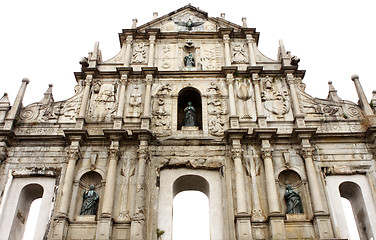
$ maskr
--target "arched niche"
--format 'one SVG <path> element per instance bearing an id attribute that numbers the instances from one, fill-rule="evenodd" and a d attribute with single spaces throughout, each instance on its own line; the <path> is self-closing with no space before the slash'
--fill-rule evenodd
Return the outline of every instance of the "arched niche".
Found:
<path id="1" fill-rule="evenodd" d="M 80 212 L 83 202 L 83 194 L 84 192 L 89 190 L 90 186 L 90 185 L 94 185 L 94 189 L 97 193 L 99 196 L 98 211 L 99 213 L 102 199 L 102 176 L 97 172 L 93 171 L 89 171 L 89 172 L 84 173 L 81 177 L 79 181 L 77 194 L 76 203 L 75 215 L 77 216 L 75 220 L 82 220 L 86 221 L 89 219 L 86 217 L 80 218 Z M 94 219 L 94 215 L 84 215 L 87 216 L 92 216 Z"/>
<path id="2" fill-rule="evenodd" d="M 360 239 L 371 239 L 371 237 L 374 237 L 372 233 L 372 229 L 370 225 L 370 221 L 368 213 L 365 207 L 365 203 L 361 189 L 359 185 L 353 182 L 346 181 L 339 184 L 339 190 L 341 197 L 345 198 L 349 200 L 352 208 L 356 224 Z"/>
<path id="3" fill-rule="evenodd" d="M 188 106 L 188 102 L 191 102 L 196 111 L 196 115 L 198 123 L 198 128 L 202 130 L 202 103 L 201 96 L 200 92 L 196 89 L 192 87 L 188 87 L 183 89 L 179 92 L 178 99 L 178 108 L 177 129 L 181 131 L 183 124 L 184 126 L 184 120 L 185 114 L 184 109 Z"/>
<path id="4" fill-rule="evenodd" d="M 308 206 L 305 193 L 306 191 L 306 187 L 303 183 L 301 176 L 295 171 L 290 169 L 286 169 L 282 171 L 281 171 L 278 176 L 279 187 L 280 197 L 281 195 L 282 208 L 284 212 L 287 212 L 287 205 L 285 197 L 286 189 L 287 185 L 290 185 L 292 189 L 295 193 L 299 194 L 302 204 L 302 206 L 303 214 L 305 214 L 310 211 L 308 211 Z M 299 217 L 304 219 L 304 215 L 299 215 L 301 216 Z"/>

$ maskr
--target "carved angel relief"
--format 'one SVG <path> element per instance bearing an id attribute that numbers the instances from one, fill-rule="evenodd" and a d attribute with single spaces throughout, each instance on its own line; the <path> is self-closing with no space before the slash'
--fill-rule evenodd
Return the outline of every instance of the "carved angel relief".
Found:
<path id="1" fill-rule="evenodd" d="M 287 90 L 283 90 L 281 85 L 281 81 L 277 79 L 273 81 L 270 77 L 266 77 L 263 81 L 263 86 L 262 99 L 264 107 L 266 110 L 278 116 L 276 117 L 279 118 L 283 118 L 283 115 L 289 112 L 290 108 L 290 101 L 289 96 Z"/>

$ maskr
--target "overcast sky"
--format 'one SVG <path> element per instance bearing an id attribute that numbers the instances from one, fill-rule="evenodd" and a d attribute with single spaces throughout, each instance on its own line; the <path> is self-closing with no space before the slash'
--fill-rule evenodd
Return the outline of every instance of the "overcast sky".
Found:
<path id="1" fill-rule="evenodd" d="M 207 12 L 210 17 L 217 17 L 223 12 L 228 20 L 241 25 L 241 17 L 247 17 L 248 27 L 255 28 L 260 33 L 259 50 L 272 59 L 277 59 L 278 40 L 282 39 L 287 50 L 301 59 L 299 68 L 307 71 L 304 80 L 307 86 L 306 91 L 315 97 L 326 98 L 328 90 L 327 81 L 332 81 L 341 98 L 357 102 L 357 96 L 350 77 L 354 73 L 358 74 L 368 99 L 371 100 L 372 90 L 376 89 L 375 65 L 376 47 L 375 41 L 376 31 L 376 16 L 373 1 L 339 1 L 335 0 L 297 1 L 290 0 L 280 1 L 237 1 L 203 1 L 117 1 L 113 0 L 101 1 L 94 0 L 66 1 L 18 0 L 20 1 L 0 1 L 0 24 L 1 28 L 0 47 L 0 95 L 7 91 L 12 104 L 20 86 L 22 78 L 27 76 L 30 80 L 24 100 L 24 105 L 39 101 L 50 83 L 54 84 L 53 93 L 56 102 L 73 96 L 75 81 L 73 72 L 80 71 L 79 60 L 93 50 L 95 41 L 99 41 L 104 61 L 116 55 L 120 49 L 118 34 L 123 29 L 131 27 L 133 17 L 137 18 L 140 25 L 152 20 L 153 12 L 158 12 L 160 17 L 189 3 Z"/>

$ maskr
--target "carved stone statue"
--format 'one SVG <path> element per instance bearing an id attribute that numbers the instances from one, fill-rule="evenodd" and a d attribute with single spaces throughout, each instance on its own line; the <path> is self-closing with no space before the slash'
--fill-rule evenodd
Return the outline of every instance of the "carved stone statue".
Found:
<path id="1" fill-rule="evenodd" d="M 83 196 L 83 201 L 80 213 L 80 215 L 96 215 L 97 211 L 98 205 L 99 196 L 98 195 L 94 189 L 94 185 L 92 184 L 91 183 L 90 188 L 88 191 L 84 191 Z"/>
<path id="2" fill-rule="evenodd" d="M 299 193 L 297 193 L 292 189 L 291 185 L 287 184 L 286 187 L 286 191 L 284 197 L 286 202 L 287 208 L 286 213 L 289 214 L 302 214 L 303 212 L 302 202 L 300 197 Z"/>
<path id="3" fill-rule="evenodd" d="M 184 122 L 184 126 L 198 126 L 198 123 L 196 115 L 196 111 L 194 107 L 192 106 L 192 102 L 188 102 L 188 106 L 184 109 L 185 115 Z"/>
<path id="4" fill-rule="evenodd" d="M 184 59 L 184 63 L 186 67 L 195 67 L 195 62 L 194 58 L 190 52 L 189 55 L 185 56 Z"/>

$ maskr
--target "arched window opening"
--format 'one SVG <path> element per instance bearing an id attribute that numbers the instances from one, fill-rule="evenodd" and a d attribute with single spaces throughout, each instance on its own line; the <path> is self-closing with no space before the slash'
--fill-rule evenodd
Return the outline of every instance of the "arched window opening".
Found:
<path id="1" fill-rule="evenodd" d="M 345 198 L 350 201 L 358 233 L 360 239 L 370 239 L 372 236 L 372 232 L 369 218 L 364 200 L 361 189 L 357 183 L 351 182 L 344 182 L 340 184 L 339 189 L 341 197 Z"/>
<path id="2" fill-rule="evenodd" d="M 199 191 L 194 191 L 191 190 L 187 191 L 183 191 L 177 194 L 174 199 L 173 204 L 173 240 L 189 240 L 193 239 L 198 240 L 210 240 L 209 208 L 209 200 L 207 196 L 203 193 Z"/>
<path id="3" fill-rule="evenodd" d="M 37 198 L 42 198 L 44 191 L 43 187 L 38 184 L 28 184 L 21 190 L 18 201 L 15 214 L 12 225 L 10 234 L 8 239 L 22 239 L 24 235 L 25 227 L 27 224 L 27 220 L 30 213 L 31 205 Z M 38 213 L 39 215 L 39 210 Z"/>
<path id="4" fill-rule="evenodd" d="M 202 129 L 202 107 L 201 96 L 199 92 L 196 89 L 192 88 L 185 88 L 179 93 L 178 102 L 178 117 L 177 130 L 181 130 L 184 125 L 185 119 L 185 109 L 188 105 L 190 101 L 191 102 L 194 109 L 195 109 L 195 113 L 197 120 L 198 129 Z"/>
<path id="5" fill-rule="evenodd" d="M 42 198 L 37 198 L 39 199 L 35 199 L 31 204 L 29 212 L 29 215 L 26 221 L 25 231 L 23 236 L 23 240 L 32 240 L 34 239 L 35 231 L 40 210 L 41 202 L 42 202 Z"/>
<path id="6" fill-rule="evenodd" d="M 350 202 L 348 199 L 341 197 L 342 204 L 348 229 L 349 229 L 350 239 L 351 240 L 360 240 L 359 234 L 357 229 L 356 222 L 354 216 L 353 210 Z"/>

